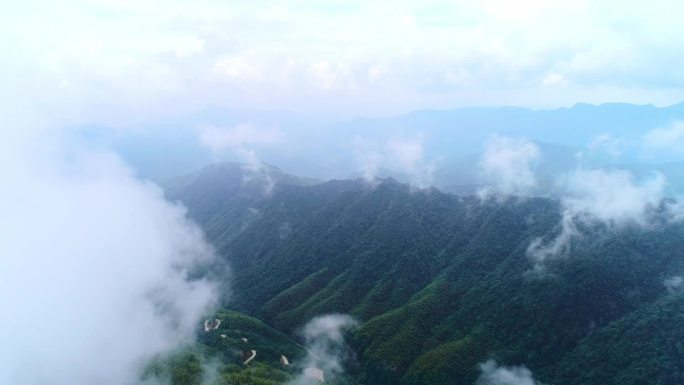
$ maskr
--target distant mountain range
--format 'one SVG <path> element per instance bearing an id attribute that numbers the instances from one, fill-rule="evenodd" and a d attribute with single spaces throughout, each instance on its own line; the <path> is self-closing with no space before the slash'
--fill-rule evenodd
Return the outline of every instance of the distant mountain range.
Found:
<path id="1" fill-rule="evenodd" d="M 240 160 L 239 151 L 232 147 L 218 153 L 203 148 L 198 138 L 198 128 L 204 126 L 231 127 L 248 122 L 256 130 L 276 130 L 281 134 L 281 141 L 272 145 L 243 144 L 265 163 L 279 165 L 300 175 L 325 180 L 360 175 L 363 161 L 359 159 L 358 142 L 368 143 L 370 150 L 381 150 L 388 140 L 399 138 L 419 141 L 422 148 L 421 160 L 434 164 L 434 184 L 444 190 L 469 192 L 481 182 L 475 166 L 486 141 L 493 134 L 524 138 L 539 143 L 544 157 L 542 175 L 578 166 L 576 153 L 583 151 L 583 164 L 592 167 L 623 165 L 640 172 L 659 170 L 678 176 L 684 158 L 678 154 L 665 151 L 645 151 L 639 147 L 645 134 L 654 129 L 665 128 L 684 119 L 684 102 L 672 106 L 659 108 L 651 105 L 611 104 L 594 105 L 578 104 L 570 108 L 539 110 L 516 107 L 484 108 L 460 108 L 449 110 L 421 110 L 398 116 L 358 118 L 338 123 L 308 120 L 302 117 L 266 111 L 244 112 L 216 109 L 207 109 L 185 118 L 132 129 L 107 130 L 84 127 L 81 131 L 93 144 L 114 148 L 145 177 L 160 180 L 221 160 Z M 396 166 L 380 164 L 398 176 L 407 171 Z M 603 144 L 611 148 L 598 148 L 597 138 L 610 142 Z M 679 178 L 673 178 L 679 189 Z"/>

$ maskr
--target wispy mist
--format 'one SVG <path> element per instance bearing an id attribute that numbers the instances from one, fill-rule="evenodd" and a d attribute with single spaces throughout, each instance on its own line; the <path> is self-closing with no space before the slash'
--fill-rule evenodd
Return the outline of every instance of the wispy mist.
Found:
<path id="1" fill-rule="evenodd" d="M 479 190 L 478 194 L 483 198 L 493 194 L 514 195 L 527 195 L 538 185 L 533 169 L 533 165 L 542 155 L 537 145 L 532 142 L 523 139 L 513 138 L 498 135 L 494 135 L 487 141 L 485 150 L 481 157 L 479 166 L 481 170 L 483 179 L 488 183 L 487 187 Z"/>
<path id="2" fill-rule="evenodd" d="M 543 385 L 541 382 L 535 381 L 531 371 L 524 366 L 515 366 L 511 367 L 499 366 L 496 361 L 490 360 L 480 365 L 481 374 L 477 381 L 477 385 Z"/>
<path id="3" fill-rule="evenodd" d="M 643 137 L 643 143 L 646 151 L 651 152 L 666 152 L 680 154 L 684 151 L 684 122 L 676 122 L 666 127 L 654 129 L 646 133 Z"/>
<path id="4" fill-rule="evenodd" d="M 302 366 L 302 371 L 295 380 L 291 381 L 291 385 L 309 384 L 318 376 L 322 374 L 326 382 L 344 373 L 344 362 L 351 357 L 351 352 L 344 340 L 344 333 L 359 326 L 358 322 L 348 315 L 332 314 L 317 317 L 308 322 L 303 328 L 300 333 L 304 339 L 308 354 Z"/>
<path id="5" fill-rule="evenodd" d="M 275 127 L 258 127 L 246 122 L 230 127 L 224 127 L 211 125 L 198 127 L 198 140 L 201 145 L 211 151 L 216 159 L 231 158 L 236 159 L 243 163 L 244 177 L 243 183 L 256 182 L 260 184 L 265 194 L 270 194 L 276 183 L 270 174 L 268 167 L 257 155 L 257 148 L 271 147 L 285 142 L 285 134 Z"/>
<path id="6" fill-rule="evenodd" d="M 215 152 L 220 152 L 225 150 L 251 148 L 257 146 L 270 146 L 284 142 L 284 135 L 281 131 L 274 127 L 257 127 L 249 123 L 244 123 L 229 127 L 224 127 L 212 125 L 198 127 L 199 139 L 201 144 Z"/>
<path id="7" fill-rule="evenodd" d="M 682 216 L 680 204 L 675 200 L 667 201 L 665 191 L 667 183 L 662 174 L 654 173 L 649 179 L 637 180 L 631 172 L 623 170 L 600 169 L 592 170 L 579 169 L 560 177 L 562 217 L 560 233 L 552 240 L 546 243 L 540 238 L 534 240 L 526 252 L 538 264 L 549 258 L 568 253 L 571 239 L 576 236 L 581 236 L 577 225 L 581 223 L 601 223 L 609 229 L 614 229 L 629 225 L 641 226 L 647 229 L 664 220 L 668 222 L 680 220 Z"/>
<path id="8" fill-rule="evenodd" d="M 629 170 L 617 168 L 583 168 L 580 158 L 576 168 L 566 172 L 558 172 L 554 179 L 553 195 L 559 199 L 561 215 L 557 233 L 552 239 L 537 238 L 531 241 L 526 253 L 534 263 L 537 270 L 542 268 L 545 260 L 568 254 L 574 238 L 582 237 L 581 225 L 599 224 L 610 231 L 628 226 L 638 226 L 648 230 L 662 224 L 680 221 L 684 218 L 684 205 L 680 198 L 667 196 L 668 181 L 662 173 L 656 172 L 638 178 Z M 537 185 L 533 164 L 544 156 L 535 144 L 525 140 L 494 135 L 486 142 L 486 149 L 480 160 L 480 165 L 488 185 L 479 191 L 479 195 L 486 198 L 491 195 L 523 195 L 531 193 Z M 613 138 L 603 137 L 598 142 L 611 142 Z M 589 146 L 598 146 L 596 142 Z"/>
<path id="9" fill-rule="evenodd" d="M 405 175 L 409 182 L 416 187 L 423 188 L 430 186 L 433 182 L 434 177 L 435 163 L 434 159 L 428 159 L 424 151 L 424 138 L 421 134 L 414 137 L 402 137 L 394 136 L 387 138 L 383 143 L 378 143 L 359 137 L 353 141 L 353 148 L 357 163 L 362 175 L 367 181 L 372 182 L 378 177 L 382 168 L 390 169 Z"/>

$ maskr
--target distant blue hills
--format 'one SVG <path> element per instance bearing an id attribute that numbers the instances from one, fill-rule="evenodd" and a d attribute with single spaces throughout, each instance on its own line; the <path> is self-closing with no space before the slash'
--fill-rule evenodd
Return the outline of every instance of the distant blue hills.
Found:
<path id="1" fill-rule="evenodd" d="M 434 164 L 434 185 L 444 190 L 465 193 L 472 192 L 480 183 L 478 161 L 486 139 L 495 134 L 526 139 L 536 142 L 543 155 L 538 170 L 542 179 L 579 166 L 579 153 L 584 167 L 625 167 L 640 177 L 656 170 L 664 173 L 673 189 L 682 190 L 684 154 L 665 152 L 646 152 L 641 147 L 643 136 L 651 130 L 668 127 L 684 119 L 684 103 L 663 107 L 617 103 L 594 105 L 581 103 L 569 108 L 540 110 L 518 107 L 457 108 L 448 110 L 420 110 L 394 116 L 360 117 L 343 122 L 331 123 L 280 112 L 242 112 L 217 108 L 208 108 L 186 117 L 129 129 L 109 130 L 94 126 L 82 127 L 80 132 L 95 145 L 113 149 L 135 168 L 142 177 L 160 180 L 188 172 L 210 163 L 226 160 L 240 160 L 232 150 L 217 155 L 201 146 L 196 129 L 203 125 L 228 126 L 249 122 L 255 127 L 276 128 L 283 132 L 284 141 L 273 146 L 252 148 L 264 163 L 272 164 L 297 175 L 322 179 L 341 179 L 361 173 L 353 142 L 360 139 L 379 147 L 390 138 L 422 139 L 423 160 Z M 619 152 L 591 147 L 600 136 L 624 145 Z M 384 165 L 378 176 L 391 176 L 401 180 L 404 171 Z"/>

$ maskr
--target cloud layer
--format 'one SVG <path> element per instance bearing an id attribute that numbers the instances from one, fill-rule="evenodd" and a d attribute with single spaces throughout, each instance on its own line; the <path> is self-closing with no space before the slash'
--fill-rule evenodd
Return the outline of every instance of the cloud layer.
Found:
<path id="1" fill-rule="evenodd" d="M 682 34 L 680 1 L 658 0 L 646 4 L 637 2 L 556 0 L 507 2 L 503 0 L 407 2 L 353 1 L 342 4 L 303 4 L 299 2 L 240 2 L 204 0 L 190 4 L 180 1 L 75 1 L 65 4 L 33 0 L 9 4 L 0 19 L 3 30 L 3 83 L 55 104 L 55 108 L 99 118 L 126 119 L 193 109 L 198 106 L 227 104 L 237 107 L 326 112 L 351 111 L 376 114 L 402 110 L 459 105 L 568 105 L 580 100 L 597 103 L 612 100 L 669 103 L 682 99 L 683 76 L 675 69 L 683 50 L 676 37 Z"/>

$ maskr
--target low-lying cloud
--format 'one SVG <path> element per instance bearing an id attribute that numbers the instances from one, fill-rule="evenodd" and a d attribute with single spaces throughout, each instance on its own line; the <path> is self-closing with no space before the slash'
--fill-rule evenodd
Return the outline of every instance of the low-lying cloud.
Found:
<path id="1" fill-rule="evenodd" d="M 0 383 L 18 385 L 49 385 L 134 384 L 138 382 L 140 372 L 148 360 L 191 341 L 202 315 L 215 301 L 215 286 L 208 281 L 188 278 L 194 267 L 211 259 L 214 253 L 198 228 L 187 220 L 185 208 L 165 202 L 161 189 L 150 183 L 137 180 L 131 171 L 113 154 L 85 150 L 79 145 L 65 146 L 58 136 L 46 130 L 28 130 L 32 135 L 19 129 L 6 134 L 0 148 L 0 167 L 4 185 L 0 192 L 0 267 L 0 307 L 3 313 L 0 324 Z"/>
<path id="2" fill-rule="evenodd" d="M 540 382 L 534 380 L 532 373 L 529 369 L 524 366 L 514 366 L 510 367 L 500 366 L 493 359 L 479 365 L 481 373 L 477 381 L 477 385 L 544 385 Z"/>
<path id="3" fill-rule="evenodd" d="M 527 254 L 538 264 L 551 257 L 567 254 L 572 238 L 581 235 L 578 224 L 602 223 L 611 229 L 632 225 L 648 228 L 657 224 L 658 220 L 677 221 L 682 218 L 681 205 L 676 201 L 667 201 L 665 190 L 667 183 L 663 175 L 656 172 L 646 179 L 637 180 L 631 172 L 625 170 L 599 169 L 592 170 L 578 169 L 561 177 L 559 184 L 563 195 L 561 199 L 562 214 L 560 233 L 551 241 L 545 242 L 540 238 L 535 239 L 528 248 Z"/>
<path id="4" fill-rule="evenodd" d="M 354 151 L 359 168 L 364 179 L 373 183 L 381 170 L 383 168 L 406 175 L 412 185 L 422 188 L 432 185 L 434 178 L 435 163 L 426 159 L 424 152 L 424 138 L 421 134 L 411 138 L 403 137 L 392 137 L 386 140 L 382 145 L 357 137 L 353 143 Z"/>
<path id="5" fill-rule="evenodd" d="M 317 377 L 322 375 L 326 382 L 344 373 L 344 362 L 351 357 L 351 352 L 344 340 L 344 333 L 359 326 L 358 322 L 348 315 L 338 314 L 331 314 L 314 318 L 305 325 L 300 333 L 304 339 L 308 354 L 302 366 L 302 372 L 296 379 L 290 382 L 291 385 L 309 384 Z"/>
<path id="6" fill-rule="evenodd" d="M 485 197 L 495 194 L 512 195 L 528 195 L 537 185 L 537 180 L 533 171 L 533 165 L 541 156 L 541 152 L 536 144 L 528 140 L 497 135 L 493 135 L 486 143 L 485 150 L 481 157 L 479 165 L 483 179 L 488 186 L 480 190 L 478 195 Z"/>

